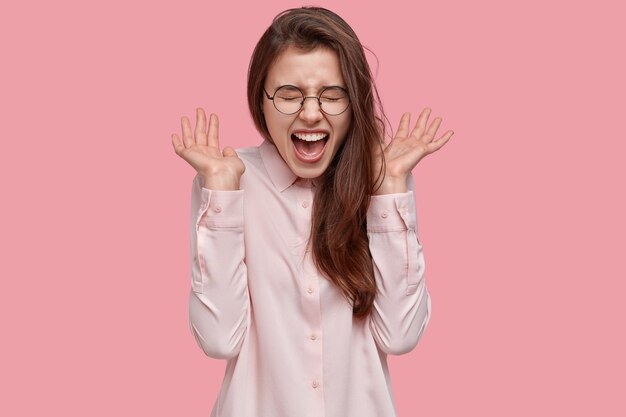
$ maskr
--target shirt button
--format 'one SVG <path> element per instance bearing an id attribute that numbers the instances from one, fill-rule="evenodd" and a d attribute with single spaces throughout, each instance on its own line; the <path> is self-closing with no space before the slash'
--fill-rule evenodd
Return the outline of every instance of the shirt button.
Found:
<path id="1" fill-rule="evenodd" d="M 307 208 L 309 206 L 309 202 L 307 201 L 303 201 L 301 205 L 302 205 L 303 208 Z"/>
<path id="2" fill-rule="evenodd" d="M 312 387 L 314 388 L 318 388 L 320 384 L 319 383 L 317 380 L 314 380 L 312 383 Z"/>
<path id="3" fill-rule="evenodd" d="M 381 214 L 382 219 L 383 218 L 387 218 L 388 216 L 388 215 L 387 211 L 383 211 Z"/>
<path id="4" fill-rule="evenodd" d="M 314 293 L 313 292 L 313 289 L 312 288 L 308 288 L 307 292 L 310 294 Z"/>
<path id="5" fill-rule="evenodd" d="M 312 334 L 310 337 L 311 340 L 316 340 L 317 338 L 315 334 Z"/>
<path id="6" fill-rule="evenodd" d="M 214 210 L 217 214 L 218 213 L 222 212 L 222 207 L 218 205 L 214 208 Z"/>

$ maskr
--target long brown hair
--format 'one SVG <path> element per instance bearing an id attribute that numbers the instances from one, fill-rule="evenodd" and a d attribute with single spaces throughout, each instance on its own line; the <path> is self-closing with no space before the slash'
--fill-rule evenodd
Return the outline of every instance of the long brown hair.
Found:
<path id="1" fill-rule="evenodd" d="M 374 173 L 376 149 L 381 147 L 385 130 L 383 110 L 362 45 L 354 32 L 342 18 L 327 9 L 315 7 L 305 7 L 283 11 L 277 16 L 256 45 L 249 67 L 247 92 L 249 108 L 256 127 L 265 138 L 272 142 L 262 112 L 262 89 L 270 67 L 276 58 L 290 45 L 305 50 L 313 50 L 320 47 L 330 48 L 338 55 L 342 74 L 351 101 L 352 121 L 346 139 L 323 175 L 318 179 L 312 214 L 311 244 L 316 266 L 339 288 L 352 305 L 354 318 L 364 318 L 371 312 L 376 294 L 376 284 L 366 227 L 366 215 L 375 184 L 379 183 L 381 173 Z"/>

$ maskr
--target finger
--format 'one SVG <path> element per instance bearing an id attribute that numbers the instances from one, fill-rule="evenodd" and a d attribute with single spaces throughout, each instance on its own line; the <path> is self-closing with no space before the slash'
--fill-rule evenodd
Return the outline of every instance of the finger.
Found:
<path id="1" fill-rule="evenodd" d="M 419 139 L 423 134 L 425 130 L 427 124 L 428 118 L 431 112 L 431 108 L 426 108 L 422 110 L 419 116 L 415 126 L 412 132 L 411 131 L 411 135 Z"/>
<path id="2" fill-rule="evenodd" d="M 423 141 L 426 143 L 430 143 L 434 138 L 438 129 L 441 124 L 442 120 L 440 117 L 438 117 L 434 119 L 425 135 L 423 137 Z"/>
<path id="3" fill-rule="evenodd" d="M 202 108 L 196 108 L 196 118 L 195 139 L 196 143 L 200 145 L 207 145 L 207 141 L 206 114 Z"/>
<path id="4" fill-rule="evenodd" d="M 210 116 L 209 124 L 208 137 L 208 146 L 211 146 L 219 148 L 219 142 L 218 135 L 219 123 L 217 115 L 212 113 Z"/>
<path id="5" fill-rule="evenodd" d="M 453 131 L 447 131 L 442 137 L 437 140 L 432 142 L 427 145 L 429 153 L 435 152 L 445 145 L 447 143 L 454 133 Z"/>
<path id="6" fill-rule="evenodd" d="M 408 135 L 410 123 L 410 114 L 409 112 L 405 112 L 401 118 L 400 120 L 398 129 L 396 134 L 395 137 L 407 137 Z"/>
<path id="7" fill-rule="evenodd" d="M 180 154 L 180 153 L 185 147 L 181 142 L 177 135 L 176 134 L 172 134 L 172 143 L 176 154 Z"/>
<path id="8" fill-rule="evenodd" d="M 192 133 L 191 126 L 189 120 L 185 115 L 181 119 L 181 124 L 183 135 L 183 140 L 184 146 L 188 148 L 188 147 L 192 146 L 195 142 Z"/>

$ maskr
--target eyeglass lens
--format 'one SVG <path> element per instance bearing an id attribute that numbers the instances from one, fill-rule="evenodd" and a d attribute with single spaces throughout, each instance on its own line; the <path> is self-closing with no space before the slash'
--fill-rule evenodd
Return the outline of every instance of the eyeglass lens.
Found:
<path id="1" fill-rule="evenodd" d="M 305 97 L 302 91 L 292 86 L 283 86 L 276 90 L 273 99 L 276 109 L 280 112 L 286 114 L 293 114 L 299 111 L 302 107 L 304 103 Z M 349 104 L 349 99 L 346 93 L 342 88 L 336 87 L 329 87 L 324 89 L 319 97 L 319 101 L 321 106 L 322 111 L 330 115 L 337 115 L 345 111 Z"/>

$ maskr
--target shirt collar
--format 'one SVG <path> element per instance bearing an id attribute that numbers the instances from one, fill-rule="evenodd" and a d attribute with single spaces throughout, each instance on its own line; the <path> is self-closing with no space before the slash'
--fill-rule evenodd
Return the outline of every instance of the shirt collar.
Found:
<path id="1" fill-rule="evenodd" d="M 259 147 L 262 160 L 271 180 L 280 193 L 293 184 L 298 178 L 284 161 L 278 151 L 274 144 L 265 139 L 264 142 Z"/>

